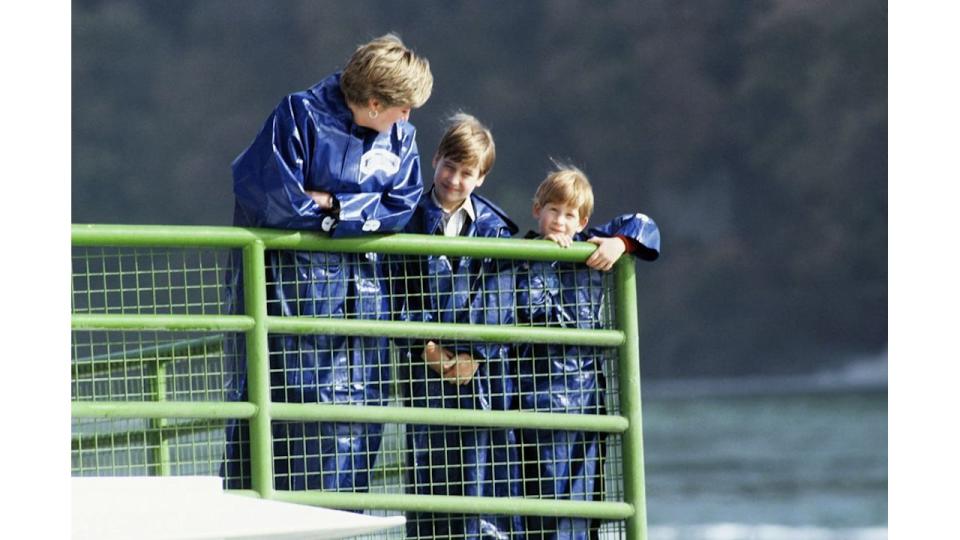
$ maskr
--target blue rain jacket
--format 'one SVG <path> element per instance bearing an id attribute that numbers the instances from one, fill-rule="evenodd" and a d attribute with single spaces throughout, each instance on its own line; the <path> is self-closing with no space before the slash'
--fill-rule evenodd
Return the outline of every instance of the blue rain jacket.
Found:
<path id="1" fill-rule="evenodd" d="M 407 426 L 407 458 L 410 492 L 418 494 L 498 497 L 523 496 L 516 431 L 511 429 L 467 428 L 411 424 Z M 512 324 L 514 320 L 514 273 L 510 262 L 490 259 L 431 257 L 409 259 L 404 270 L 406 277 L 404 319 L 415 321 L 489 325 Z M 456 352 L 468 352 L 480 365 L 473 378 L 465 386 L 444 382 L 438 374 L 428 368 L 422 358 L 423 340 L 398 341 L 401 351 L 401 384 L 409 406 L 454 409 L 509 410 L 516 391 L 515 375 L 509 368 L 510 345 L 490 343 L 438 343 Z M 407 536 L 422 538 L 508 538 L 521 532 L 522 519 L 510 516 L 409 513 L 407 517 Z M 475 237 L 509 237 L 517 233 L 516 225 L 491 202 L 477 195 L 470 195 L 477 219 L 466 226 L 460 235 Z M 442 211 L 427 193 L 423 196 L 406 230 L 410 233 L 442 235 Z"/>
<path id="2" fill-rule="evenodd" d="M 589 414 L 603 414 L 605 386 L 602 351 L 594 347 L 545 344 L 521 346 L 519 356 L 519 408 L 528 411 Z M 527 495 L 546 499 L 591 500 L 602 498 L 603 440 L 600 433 L 544 430 L 521 430 L 520 437 L 524 452 L 524 481 Z M 533 261 L 519 266 L 517 283 L 517 313 L 521 324 L 587 329 L 602 329 L 603 274 L 582 264 L 541 261 Z M 653 261 L 659 256 L 660 244 L 659 230 L 653 220 L 642 214 L 630 214 L 618 217 L 603 226 L 575 235 L 574 241 L 583 241 L 592 236 L 605 237 L 624 236 L 633 244 L 635 257 Z M 584 518 L 527 517 L 525 521 L 526 532 L 547 538 L 587 539 L 591 528 L 599 525 Z"/>
<path id="3" fill-rule="evenodd" d="M 414 126 L 398 122 L 385 134 L 356 125 L 339 86 L 340 74 L 334 74 L 311 88 L 285 97 L 272 113 L 253 142 L 233 163 L 235 203 L 234 226 L 326 231 L 334 237 L 401 231 L 412 215 L 423 189 Z M 272 400 L 295 403 L 352 403 L 360 405 L 384 405 L 388 397 L 389 352 L 387 338 L 314 335 L 273 335 L 269 338 Z M 390 288 L 385 277 L 386 265 L 377 254 L 268 251 L 266 255 L 268 315 L 333 318 L 390 319 Z M 277 422 L 273 425 L 275 489 L 366 491 L 371 467 L 381 444 L 381 424 Z M 225 476 L 229 488 L 249 487 L 249 452 L 244 423 L 234 422 L 228 427 Z M 231 313 L 242 313 L 241 263 L 236 255 L 228 279 L 227 299 Z M 240 345 L 232 356 L 239 363 L 227 385 L 230 399 L 246 400 L 244 350 Z M 339 211 L 322 211 L 304 190 L 331 192 L 339 204 Z"/>

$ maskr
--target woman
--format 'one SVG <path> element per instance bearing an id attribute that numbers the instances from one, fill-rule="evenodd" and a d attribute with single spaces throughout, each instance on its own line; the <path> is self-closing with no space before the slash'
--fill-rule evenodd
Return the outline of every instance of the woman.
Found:
<path id="1" fill-rule="evenodd" d="M 236 226 L 325 231 L 334 237 L 401 231 L 412 215 L 423 189 L 414 127 L 407 122 L 411 111 L 429 99 L 433 81 L 427 60 L 416 55 L 390 33 L 358 47 L 345 68 L 307 90 L 284 97 L 252 143 L 233 163 Z M 316 335 L 270 335 L 271 399 L 278 402 L 383 405 L 387 398 L 389 363 L 387 339 Z M 389 286 L 384 278 L 384 266 L 375 254 L 269 251 L 266 255 L 268 314 L 272 316 L 389 319 Z M 344 491 L 367 491 L 369 474 L 381 442 L 382 424 L 274 422 L 274 486 L 280 490 L 322 489 Z M 245 422 L 231 422 L 227 430 L 227 455 L 223 474 L 227 488 L 249 488 L 249 440 Z M 244 347 L 237 346 L 231 355 L 241 365 L 227 385 L 230 399 L 246 401 Z M 243 313 L 240 263 L 228 278 L 227 304 L 231 313 Z"/>

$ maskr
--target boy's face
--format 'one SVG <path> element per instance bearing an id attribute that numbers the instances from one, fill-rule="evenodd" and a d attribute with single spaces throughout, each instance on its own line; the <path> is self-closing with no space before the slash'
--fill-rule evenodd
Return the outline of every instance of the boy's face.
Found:
<path id="1" fill-rule="evenodd" d="M 479 168 L 466 166 L 446 158 L 435 157 L 433 161 L 435 172 L 433 182 L 433 188 L 437 198 L 443 208 L 449 211 L 459 207 L 477 187 L 482 186 L 485 176 L 479 176 Z"/>
<path id="2" fill-rule="evenodd" d="M 552 234 L 559 234 L 571 236 L 583 230 L 587 222 L 587 217 L 581 218 L 579 208 L 569 204 L 549 202 L 541 207 L 535 204 L 533 208 L 533 215 L 538 220 L 539 234 L 545 236 Z"/>

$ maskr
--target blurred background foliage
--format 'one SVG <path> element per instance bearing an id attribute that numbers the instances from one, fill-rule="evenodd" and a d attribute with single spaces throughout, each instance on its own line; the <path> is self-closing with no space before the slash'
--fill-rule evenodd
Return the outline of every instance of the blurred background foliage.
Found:
<path id="1" fill-rule="evenodd" d="M 653 377 L 810 373 L 832 368 L 859 356 L 884 353 L 887 339 L 887 9 L 883 0 L 795 0 L 717 1 L 667 0 L 433 2 L 429 1 L 188 1 L 74 0 L 72 16 L 72 222 L 230 225 L 233 205 L 229 164 L 247 145 L 284 94 L 308 87 L 343 64 L 356 45 L 392 30 L 430 61 L 436 81 L 432 99 L 413 114 L 428 186 L 433 173 L 428 164 L 443 129 L 443 117 L 461 108 L 490 125 L 497 140 L 498 161 L 480 192 L 498 202 L 526 230 L 533 227 L 529 198 L 555 158 L 577 164 L 590 175 L 598 200 L 593 221 L 599 223 L 621 213 L 641 211 L 656 219 L 663 233 L 663 255 L 657 263 L 639 265 L 644 374 Z"/>

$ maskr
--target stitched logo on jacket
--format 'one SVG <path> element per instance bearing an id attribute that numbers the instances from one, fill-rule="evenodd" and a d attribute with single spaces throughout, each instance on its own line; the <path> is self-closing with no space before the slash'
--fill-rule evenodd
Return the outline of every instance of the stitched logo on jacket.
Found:
<path id="1" fill-rule="evenodd" d="M 373 148 L 361 156 L 360 165 L 360 172 L 362 176 L 368 176 L 373 174 L 378 170 L 390 175 L 397 173 L 400 167 L 400 157 L 382 148 Z"/>

